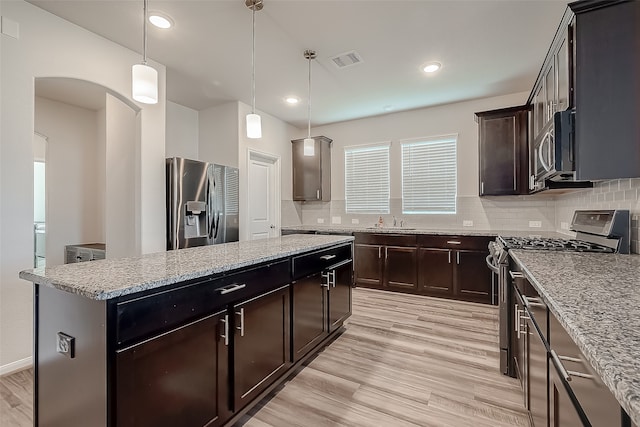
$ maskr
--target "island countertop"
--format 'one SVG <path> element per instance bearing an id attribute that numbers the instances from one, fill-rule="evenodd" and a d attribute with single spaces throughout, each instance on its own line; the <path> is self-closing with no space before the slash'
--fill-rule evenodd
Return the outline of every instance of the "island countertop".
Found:
<path id="1" fill-rule="evenodd" d="M 636 314 L 640 305 L 640 255 L 602 254 L 544 251 L 513 250 L 509 252 L 517 263 L 521 266 L 526 277 L 539 292 L 544 301 L 584 354 L 586 358 L 608 387 L 635 424 L 640 425 L 640 318 Z"/>
<path id="2" fill-rule="evenodd" d="M 266 239 L 237 242 L 148 254 L 138 257 L 104 260 L 44 267 L 22 271 L 19 276 L 23 279 L 95 300 L 106 300 L 134 293 L 237 269 L 335 245 L 352 241 L 354 237 L 346 236 L 318 235 L 291 235 Z"/>

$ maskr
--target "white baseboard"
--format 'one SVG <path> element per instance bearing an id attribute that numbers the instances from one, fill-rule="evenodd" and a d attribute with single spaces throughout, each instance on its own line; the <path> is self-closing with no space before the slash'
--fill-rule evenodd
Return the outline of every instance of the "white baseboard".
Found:
<path id="1" fill-rule="evenodd" d="M 28 357 L 5 365 L 0 366 L 0 376 L 8 375 L 27 368 L 31 367 L 33 363 L 32 357 Z"/>

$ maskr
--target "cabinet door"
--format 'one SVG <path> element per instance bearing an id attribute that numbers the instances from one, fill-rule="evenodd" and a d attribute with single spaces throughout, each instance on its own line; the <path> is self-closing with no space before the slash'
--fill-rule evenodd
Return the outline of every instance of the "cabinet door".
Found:
<path id="1" fill-rule="evenodd" d="M 352 301 L 353 263 L 351 261 L 341 264 L 341 265 L 330 272 L 330 278 L 328 291 L 329 295 L 329 331 L 331 332 L 340 327 L 343 323 L 351 314 Z"/>
<path id="2" fill-rule="evenodd" d="M 220 337 L 225 313 L 218 313 L 117 352 L 116 357 L 116 386 L 115 399 L 116 423 L 119 427 L 134 426 L 186 426 L 221 425 L 228 417 L 228 348 Z"/>
<path id="3" fill-rule="evenodd" d="M 527 320 L 528 328 L 530 333 L 528 337 L 529 350 L 528 355 L 528 366 L 529 402 L 529 408 L 534 427 L 546 427 L 547 423 L 547 390 L 548 386 L 547 381 L 547 360 L 548 360 L 546 347 L 531 320 Z"/>
<path id="4" fill-rule="evenodd" d="M 234 338 L 233 343 L 234 377 L 234 410 L 239 410 L 278 378 L 290 365 L 290 321 L 289 286 L 285 286 L 269 293 L 235 306 L 234 311 Z"/>
<path id="5" fill-rule="evenodd" d="M 455 292 L 460 299 L 473 302 L 491 303 L 492 289 L 492 280 L 491 273 L 486 264 L 486 257 L 487 253 L 479 251 L 455 251 L 455 261 L 456 265 L 455 272 Z"/>
<path id="6" fill-rule="evenodd" d="M 567 389 L 568 385 L 562 378 L 554 362 L 549 364 L 549 427 L 582 427 L 589 425 L 582 421 L 587 419 L 580 408 L 575 405 L 573 400 Z"/>
<path id="7" fill-rule="evenodd" d="M 479 113 L 480 175 L 480 195 L 503 195 L 528 194 L 528 188 L 527 109 L 523 106 L 522 109 Z"/>
<path id="8" fill-rule="evenodd" d="M 533 131 L 531 141 L 537 138 L 545 123 L 544 112 L 544 84 L 539 84 L 534 90 L 533 106 L 532 113 L 532 127 Z"/>
<path id="9" fill-rule="evenodd" d="M 314 200 L 321 200 L 322 181 L 321 180 L 321 156 L 319 144 L 315 141 L 314 156 L 305 156 L 303 140 L 297 140 L 292 143 L 292 153 L 293 157 L 292 161 L 293 175 L 293 200 L 301 200 L 305 201 Z"/>
<path id="10" fill-rule="evenodd" d="M 544 81 L 545 91 L 545 106 L 544 123 L 546 124 L 553 116 L 556 110 L 556 71 L 555 62 L 552 60 L 548 68 L 545 73 Z"/>
<path id="11" fill-rule="evenodd" d="M 355 273 L 355 282 L 357 286 L 380 288 L 382 285 L 382 266 L 383 268 L 382 255 L 383 247 L 379 245 L 361 244 L 354 244 Z"/>
<path id="12" fill-rule="evenodd" d="M 570 78 L 571 74 L 570 67 L 570 51 L 569 47 L 572 27 L 568 27 L 565 31 L 564 37 L 561 41 L 556 54 L 557 84 L 557 88 L 558 94 L 556 111 L 563 111 L 572 106 L 570 88 Z"/>
<path id="13" fill-rule="evenodd" d="M 421 293 L 432 296 L 441 297 L 453 297 L 453 251 L 446 249 L 435 249 L 419 248 L 419 288 Z"/>
<path id="14" fill-rule="evenodd" d="M 417 291 L 417 247 L 386 246 L 383 248 L 384 256 L 384 286 L 393 289 L 405 291 Z"/>
<path id="15" fill-rule="evenodd" d="M 296 281 L 292 285 L 292 294 L 293 320 L 292 325 L 293 329 L 292 333 L 293 337 L 293 361 L 295 362 L 305 355 L 328 335 L 326 312 L 328 303 L 322 275 L 319 273 Z"/>

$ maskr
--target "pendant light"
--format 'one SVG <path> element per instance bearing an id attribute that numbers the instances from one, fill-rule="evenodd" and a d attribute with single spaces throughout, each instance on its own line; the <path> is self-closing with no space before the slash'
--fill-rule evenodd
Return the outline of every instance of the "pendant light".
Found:
<path id="1" fill-rule="evenodd" d="M 304 139 L 303 144 L 303 156 L 315 156 L 315 140 L 311 138 L 310 128 L 311 110 L 311 61 L 316 58 L 316 52 L 312 50 L 304 50 L 304 56 L 308 61 L 308 133 L 307 138 Z"/>
<path id="2" fill-rule="evenodd" d="M 253 139 L 257 139 L 262 137 L 261 121 L 261 117 L 255 113 L 255 12 L 263 9 L 263 0 L 246 0 L 245 5 L 252 10 L 252 108 L 251 113 L 246 116 L 246 127 L 247 137 Z"/>
<path id="3" fill-rule="evenodd" d="M 142 63 L 133 65 L 132 70 L 132 95 L 133 99 L 139 102 L 147 104 L 156 104 L 158 101 L 158 72 L 152 67 L 147 65 L 147 0 L 143 0 L 143 58 Z"/>

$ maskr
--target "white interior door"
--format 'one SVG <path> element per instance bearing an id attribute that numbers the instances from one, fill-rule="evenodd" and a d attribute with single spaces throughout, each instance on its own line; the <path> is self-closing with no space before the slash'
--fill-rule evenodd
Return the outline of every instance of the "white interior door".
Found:
<path id="1" fill-rule="evenodd" d="M 277 204 L 280 203 L 279 196 L 277 189 L 277 159 L 251 152 L 249 157 L 248 180 L 248 201 L 249 223 L 249 239 L 253 240 L 263 238 L 278 236 L 277 219 L 276 215 L 277 209 Z"/>

